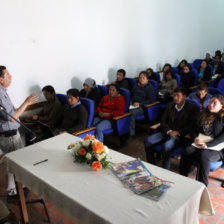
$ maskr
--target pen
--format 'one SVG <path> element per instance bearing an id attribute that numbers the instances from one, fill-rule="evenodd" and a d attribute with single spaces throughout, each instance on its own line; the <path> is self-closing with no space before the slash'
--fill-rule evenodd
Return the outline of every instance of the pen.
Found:
<path id="1" fill-rule="evenodd" d="M 39 162 L 33 164 L 33 165 L 37 165 L 44 162 L 48 161 L 48 159 L 44 159 L 46 160 L 43 160 Z"/>

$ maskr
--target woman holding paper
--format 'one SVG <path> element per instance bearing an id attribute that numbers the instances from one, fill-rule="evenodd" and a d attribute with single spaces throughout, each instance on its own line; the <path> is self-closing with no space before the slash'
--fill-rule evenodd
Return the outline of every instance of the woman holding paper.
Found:
<path id="1" fill-rule="evenodd" d="M 198 125 L 197 132 L 195 135 L 194 143 L 183 151 L 180 164 L 180 174 L 187 176 L 191 170 L 191 166 L 196 160 L 197 164 L 197 172 L 196 179 L 201 182 L 203 182 L 207 187 L 208 183 L 208 177 L 210 169 L 210 162 L 216 161 L 224 159 L 224 97 L 220 95 L 214 95 L 211 99 L 209 103 L 207 108 L 201 112 L 198 118 Z"/>

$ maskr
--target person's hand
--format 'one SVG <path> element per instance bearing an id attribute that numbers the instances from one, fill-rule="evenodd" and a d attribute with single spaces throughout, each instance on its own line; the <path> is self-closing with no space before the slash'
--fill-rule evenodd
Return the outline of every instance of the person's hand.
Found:
<path id="1" fill-rule="evenodd" d="M 134 101 L 133 106 L 138 107 L 140 106 L 140 103 L 139 102 L 135 102 Z"/>
<path id="2" fill-rule="evenodd" d="M 36 120 L 34 121 L 38 120 L 38 115 L 33 115 L 32 118 L 32 120 Z"/>
<path id="3" fill-rule="evenodd" d="M 103 117 L 107 117 L 110 116 L 110 113 L 103 113 Z"/>
<path id="4" fill-rule="evenodd" d="M 31 94 L 31 95 L 27 97 L 24 103 L 28 105 L 30 105 L 34 103 L 35 101 L 36 103 L 38 99 L 38 95 L 34 93 Z"/>
<path id="5" fill-rule="evenodd" d="M 201 149 L 206 149 L 207 147 L 206 143 L 199 138 L 195 138 L 194 143 L 195 141 L 196 146 L 197 146 Z"/>
<path id="6" fill-rule="evenodd" d="M 175 139 L 179 139 L 179 135 L 180 135 L 178 131 L 170 131 L 169 134 L 169 136 L 174 138 Z"/>
<path id="7" fill-rule="evenodd" d="M 98 113 L 99 117 L 103 117 L 103 114 L 105 114 L 101 111 Z"/>

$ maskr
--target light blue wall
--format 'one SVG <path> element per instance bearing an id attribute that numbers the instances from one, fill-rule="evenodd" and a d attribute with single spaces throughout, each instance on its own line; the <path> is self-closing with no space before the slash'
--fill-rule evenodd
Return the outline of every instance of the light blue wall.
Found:
<path id="1" fill-rule="evenodd" d="M 72 87 L 81 88 L 83 80 L 89 76 L 95 78 L 99 84 L 106 83 L 115 79 L 115 73 L 118 68 L 125 68 L 129 77 L 138 76 L 139 71 L 151 67 L 157 70 L 166 62 L 176 65 L 183 58 L 191 61 L 195 58 L 203 58 L 206 52 L 213 52 L 218 49 L 223 50 L 224 30 L 223 18 L 224 0 L 102 0 L 1 0 L 0 25 L 1 29 L 0 40 L 0 64 L 6 65 L 13 76 L 13 82 L 8 91 L 16 105 L 20 104 L 25 96 L 34 90 L 41 95 L 40 88 L 49 83 L 55 86 L 57 92 L 63 92 Z"/>

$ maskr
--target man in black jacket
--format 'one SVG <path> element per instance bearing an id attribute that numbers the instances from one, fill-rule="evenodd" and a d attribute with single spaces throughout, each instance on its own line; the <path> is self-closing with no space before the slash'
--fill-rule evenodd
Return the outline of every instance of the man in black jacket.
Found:
<path id="1" fill-rule="evenodd" d="M 186 134 L 190 133 L 195 129 L 196 119 L 199 112 L 199 108 L 195 104 L 185 100 L 186 96 L 185 90 L 181 88 L 176 88 L 174 92 L 174 102 L 169 103 L 164 114 L 163 115 L 161 121 L 161 127 L 162 131 L 152 135 L 146 138 L 144 142 L 147 159 L 147 161 L 153 164 L 156 164 L 154 155 L 154 151 L 153 147 L 157 144 L 162 144 L 162 150 L 163 168 L 170 169 L 170 156 L 172 152 L 176 147 L 180 145 L 184 138 Z"/>
<path id="2" fill-rule="evenodd" d="M 124 69 L 119 69 L 117 72 L 117 80 L 114 82 L 112 83 L 116 84 L 119 88 L 124 88 L 130 90 L 131 90 L 131 86 L 128 80 L 126 79 L 125 78 L 126 73 Z"/>
<path id="3" fill-rule="evenodd" d="M 68 104 L 64 106 L 54 122 L 53 121 L 54 134 L 60 134 L 66 132 L 71 133 L 85 129 L 86 127 L 88 117 L 88 113 L 86 109 L 81 103 L 79 100 L 79 91 L 76 89 L 71 89 L 67 91 L 68 100 Z"/>

